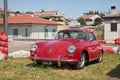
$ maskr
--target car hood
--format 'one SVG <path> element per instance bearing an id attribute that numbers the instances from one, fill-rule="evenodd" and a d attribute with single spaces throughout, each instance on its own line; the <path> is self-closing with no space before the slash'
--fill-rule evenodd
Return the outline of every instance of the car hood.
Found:
<path id="1" fill-rule="evenodd" d="M 75 39 L 77 40 L 73 39 L 60 39 L 62 40 L 58 40 L 48 41 L 35 43 L 38 45 L 38 49 L 35 51 L 35 55 L 36 53 L 39 58 L 56 59 L 59 55 L 62 59 L 63 58 L 68 54 L 69 54 L 68 51 L 68 47 L 71 45 L 75 45 L 77 48 L 78 43 L 81 44 L 79 43 L 84 43 L 84 40 L 79 40 Z"/>
<path id="2" fill-rule="evenodd" d="M 37 43 L 39 50 L 42 51 L 42 50 L 45 51 L 50 51 L 50 49 L 54 52 L 58 52 L 59 51 L 60 52 L 67 48 L 69 47 L 67 46 L 74 44 L 78 42 L 79 41 L 71 40 L 67 40 L 63 39 L 65 40 L 61 39 L 63 40 L 57 40 L 49 41 L 41 42 Z"/>
<path id="3" fill-rule="evenodd" d="M 67 39 L 62 39 L 60 40 L 56 40 L 50 41 L 40 42 L 36 43 L 38 46 L 38 48 L 36 52 L 38 55 L 39 56 L 44 56 L 48 57 L 46 56 L 50 57 L 50 55 L 55 56 L 55 55 L 59 56 L 57 55 L 63 56 L 69 52 L 67 51 L 69 46 L 71 45 L 75 45 L 75 47 L 78 42 L 83 42 L 81 40 Z"/>

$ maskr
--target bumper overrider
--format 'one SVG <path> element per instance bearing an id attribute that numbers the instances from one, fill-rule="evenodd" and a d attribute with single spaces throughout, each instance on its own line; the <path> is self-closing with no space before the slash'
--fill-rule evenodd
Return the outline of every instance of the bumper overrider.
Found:
<path id="1" fill-rule="evenodd" d="M 45 61 L 47 61 L 56 62 L 59 67 L 60 67 L 62 63 L 75 64 L 79 61 L 76 59 L 61 59 L 61 56 L 59 56 L 55 59 L 43 58 L 36 57 L 38 56 L 36 55 L 32 56 L 29 57 L 29 58 L 34 61 L 36 62 L 37 61 L 42 61 L 40 62 Z"/>

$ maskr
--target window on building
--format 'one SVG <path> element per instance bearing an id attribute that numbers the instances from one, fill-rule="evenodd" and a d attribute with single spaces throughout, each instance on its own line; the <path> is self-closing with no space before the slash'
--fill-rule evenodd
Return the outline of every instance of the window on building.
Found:
<path id="1" fill-rule="evenodd" d="M 92 22 L 94 20 L 90 19 L 86 19 L 86 21 Z"/>
<path id="2" fill-rule="evenodd" d="M 13 36 L 18 36 L 18 29 L 13 29 Z"/>
<path id="3" fill-rule="evenodd" d="M 52 37 L 55 37 L 56 29 L 52 29 Z"/>
<path id="4" fill-rule="evenodd" d="M 45 29 L 45 38 L 48 37 L 48 29 Z"/>
<path id="5" fill-rule="evenodd" d="M 25 32 L 25 36 L 28 37 L 28 29 L 26 27 Z"/>
<path id="6" fill-rule="evenodd" d="M 117 31 L 117 23 L 111 23 L 111 31 Z"/>

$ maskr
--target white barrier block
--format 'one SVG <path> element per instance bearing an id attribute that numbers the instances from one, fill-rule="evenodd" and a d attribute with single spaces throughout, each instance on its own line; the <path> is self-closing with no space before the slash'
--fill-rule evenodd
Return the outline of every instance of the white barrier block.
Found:
<path id="1" fill-rule="evenodd" d="M 19 51 L 15 51 L 11 53 L 8 54 L 9 57 L 16 58 L 26 58 L 30 56 L 30 52 L 28 51 L 21 50 Z"/>
<path id="2" fill-rule="evenodd" d="M 117 53 L 118 47 L 113 47 L 113 51 L 116 53 Z"/>
<path id="3" fill-rule="evenodd" d="M 0 52 L 0 60 L 4 60 L 5 59 L 5 55 L 4 54 Z"/>

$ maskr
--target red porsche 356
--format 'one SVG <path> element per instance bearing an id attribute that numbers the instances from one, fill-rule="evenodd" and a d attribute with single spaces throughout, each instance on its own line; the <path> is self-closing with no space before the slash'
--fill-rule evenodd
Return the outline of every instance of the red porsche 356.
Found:
<path id="1" fill-rule="evenodd" d="M 85 65 L 85 63 L 95 60 L 99 62 L 101 62 L 103 58 L 103 49 L 99 42 L 96 39 L 95 35 L 89 30 L 77 28 L 67 28 L 69 29 L 65 29 L 58 32 L 54 40 L 50 41 L 39 42 L 32 45 L 31 48 L 31 53 L 29 58 L 34 61 L 38 64 L 48 65 L 57 64 L 59 66 L 61 66 L 63 64 L 67 64 L 71 66 L 73 66 L 78 69 L 80 69 L 84 67 Z"/>

